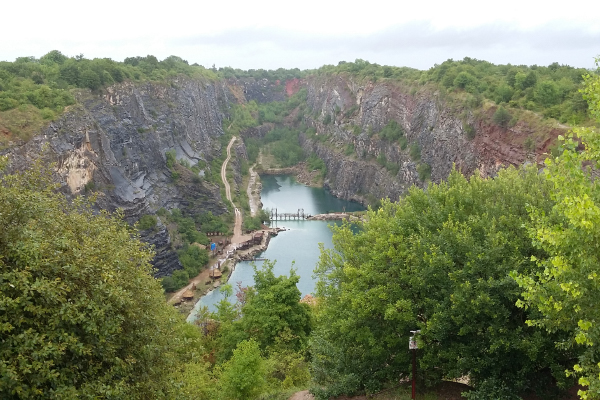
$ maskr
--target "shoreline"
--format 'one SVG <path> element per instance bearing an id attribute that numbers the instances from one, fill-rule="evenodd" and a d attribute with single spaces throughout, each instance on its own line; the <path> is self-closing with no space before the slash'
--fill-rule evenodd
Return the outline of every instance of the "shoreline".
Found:
<path id="1" fill-rule="evenodd" d="M 193 300 L 183 299 L 176 305 L 177 309 L 182 306 L 181 312 L 185 314 L 188 321 L 195 315 L 195 311 L 202 298 L 228 282 L 240 261 L 254 261 L 257 255 L 267 250 L 271 237 L 276 236 L 281 232 L 289 230 L 281 227 L 265 227 L 245 236 L 249 239 L 241 243 L 233 243 L 229 245 L 223 259 L 218 260 L 214 265 L 201 272 L 194 280 L 204 283 L 198 297 L 194 292 Z M 298 183 L 313 187 L 324 187 L 323 182 L 317 185 L 315 183 L 315 178 L 321 172 L 317 171 L 307 172 L 305 162 L 289 168 L 274 168 L 262 170 L 255 165 L 249 168 L 250 176 L 246 190 L 248 196 L 251 216 L 255 215 L 262 206 L 261 195 L 262 185 L 259 174 L 274 175 L 294 175 Z M 310 217 L 305 220 L 329 221 L 346 220 L 353 222 L 363 221 L 363 217 L 350 212 L 333 212 L 335 213 L 318 214 Z M 210 279 L 210 270 L 227 268 L 227 272 L 217 279 Z M 261 232 L 260 243 L 256 243 L 257 237 L 254 236 Z M 191 309 L 187 310 L 191 304 Z"/>
<path id="2" fill-rule="evenodd" d="M 288 230 L 285 228 L 275 227 L 277 228 L 266 228 L 252 232 L 254 233 L 263 232 L 261 243 L 253 245 L 245 249 L 238 250 L 237 245 L 233 245 L 234 248 L 229 250 L 225 259 L 223 262 L 223 268 L 227 264 L 231 262 L 231 266 L 228 270 L 226 274 L 212 281 L 212 287 L 207 288 L 200 296 L 194 298 L 191 310 L 186 313 L 186 320 L 189 320 L 195 310 L 197 305 L 202 299 L 202 298 L 218 288 L 222 285 L 227 284 L 239 261 L 253 261 L 256 255 L 263 252 L 267 249 L 271 237 L 276 236 L 281 232 Z M 203 271 L 198 277 L 207 273 L 206 278 L 210 278 L 210 271 L 216 268 L 214 264 L 213 266 Z M 177 307 L 182 303 L 178 303 Z"/>
<path id="3" fill-rule="evenodd" d="M 359 222 L 364 220 L 364 216 L 355 214 L 351 212 L 335 212 L 331 213 L 327 213 L 314 215 L 305 219 L 307 220 L 330 221 L 342 221 L 347 220 L 351 222 Z"/>
<path id="4" fill-rule="evenodd" d="M 324 179 L 320 176 L 321 172 L 317 170 L 309 171 L 306 162 L 303 161 L 291 167 L 279 168 L 263 168 L 260 164 L 257 173 L 267 175 L 292 175 L 295 177 L 296 181 L 307 186 L 311 187 L 324 188 Z"/>

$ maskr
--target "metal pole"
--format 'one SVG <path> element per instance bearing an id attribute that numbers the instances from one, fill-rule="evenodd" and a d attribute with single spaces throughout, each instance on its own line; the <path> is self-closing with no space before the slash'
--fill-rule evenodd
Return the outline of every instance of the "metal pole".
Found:
<path id="1" fill-rule="evenodd" d="M 411 399 L 415 399 L 416 393 L 416 349 L 413 349 L 412 352 L 412 395 Z"/>

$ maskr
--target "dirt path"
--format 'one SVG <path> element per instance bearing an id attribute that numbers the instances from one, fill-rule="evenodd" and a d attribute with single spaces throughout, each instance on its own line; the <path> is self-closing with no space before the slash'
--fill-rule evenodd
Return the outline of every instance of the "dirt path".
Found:
<path id="1" fill-rule="evenodd" d="M 314 396 L 310 394 L 308 390 L 303 390 L 305 391 L 298 392 L 296 393 L 287 400 L 314 400 Z"/>
<path id="2" fill-rule="evenodd" d="M 208 268 L 201 271 L 200 274 L 193 278 L 189 281 L 188 285 L 180 289 L 176 292 L 173 295 L 168 301 L 169 304 L 173 304 L 181 302 L 182 296 L 185 291 L 189 289 L 190 291 L 194 284 L 197 286 L 209 280 L 211 270 L 217 267 L 220 261 L 222 266 L 232 253 L 227 252 L 223 257 L 216 260 L 214 264 Z"/>
<path id="3" fill-rule="evenodd" d="M 226 172 L 228 163 L 231 157 L 231 148 L 233 144 L 237 139 L 234 135 L 230 141 L 226 149 L 227 156 L 223 163 L 221 167 L 221 178 L 224 184 L 226 193 L 226 197 L 235 209 L 235 207 L 231 197 L 230 186 L 227 180 Z M 237 213 L 236 215 L 236 222 L 237 220 Z"/>
<path id="4" fill-rule="evenodd" d="M 260 184 L 258 181 L 258 173 L 253 170 L 254 166 L 249 168 L 249 172 L 250 176 L 248 185 L 247 190 L 248 199 L 252 217 L 256 216 L 257 211 L 260 206 Z"/>
<path id="5" fill-rule="evenodd" d="M 227 147 L 227 156 L 221 167 L 221 177 L 225 187 L 227 200 L 229 201 L 234 209 L 235 216 L 235 220 L 233 236 L 231 240 L 231 244 L 238 244 L 246 241 L 251 239 L 251 235 L 242 235 L 242 224 L 243 220 L 241 212 L 235 205 L 232 200 L 230 186 L 227 180 L 227 165 L 231 157 L 231 148 L 237 137 L 234 136 L 230 141 Z"/>
<path id="6" fill-rule="evenodd" d="M 242 235 L 242 215 L 239 209 L 235 207 L 231 197 L 231 191 L 230 186 L 227 180 L 227 165 L 231 157 L 231 148 L 236 139 L 235 135 L 230 141 L 227 147 L 227 156 L 221 167 L 221 177 L 225 187 L 227 200 L 232 204 L 235 214 L 235 218 L 234 233 L 231 242 L 231 244 L 226 247 L 223 257 L 215 261 L 213 265 L 203 271 L 197 276 L 191 279 L 187 286 L 184 287 L 177 291 L 168 301 L 168 303 L 172 304 L 180 302 L 183 294 L 187 290 L 192 288 L 193 284 L 199 285 L 198 284 L 207 280 L 212 269 L 216 268 L 219 263 L 223 264 L 234 252 L 235 248 L 235 244 L 241 243 L 251 239 L 251 235 Z"/>

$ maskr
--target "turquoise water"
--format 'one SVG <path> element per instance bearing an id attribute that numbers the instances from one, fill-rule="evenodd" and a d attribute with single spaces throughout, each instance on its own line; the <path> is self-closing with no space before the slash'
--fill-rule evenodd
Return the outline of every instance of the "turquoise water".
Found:
<path id="1" fill-rule="evenodd" d="M 277 236 L 272 238 L 266 251 L 257 256 L 276 262 L 274 269 L 275 275 L 289 275 L 290 268 L 294 268 L 300 277 L 298 287 L 303 296 L 313 292 L 315 284 L 312 275 L 319 258 L 319 243 L 323 243 L 325 248 L 332 248 L 332 233 L 330 226 L 334 222 L 320 221 L 304 221 L 278 221 L 275 226 L 284 227 L 289 230 L 282 232 Z M 337 199 L 323 188 L 311 188 L 298 183 L 290 176 L 278 176 L 268 175 L 261 177 L 263 188 L 261 194 L 261 199 L 264 208 L 277 208 L 278 212 L 296 212 L 298 208 L 304 208 L 305 213 L 313 215 L 330 211 L 355 211 L 364 210 L 363 206 L 358 203 Z M 228 283 L 235 289 L 240 281 L 242 286 L 250 286 L 254 284 L 252 262 L 239 262 L 236 267 Z M 216 311 L 216 304 L 225 297 L 219 290 L 213 290 L 201 299 L 196 306 L 195 310 L 204 304 L 212 311 Z M 187 320 L 194 320 L 195 311 L 193 311 Z M 236 296 L 232 296 L 229 300 L 234 301 Z M 263 263 L 257 261 L 258 268 Z"/>
<path id="2" fill-rule="evenodd" d="M 328 191 L 322 188 L 309 187 L 297 183 L 293 177 L 283 175 L 279 176 L 275 175 L 263 175 L 261 181 L 263 186 L 261 194 L 261 199 L 264 209 L 273 209 L 277 208 L 277 212 L 296 212 L 299 208 L 303 208 L 305 212 L 312 215 L 330 212 L 331 211 L 358 211 L 366 209 L 361 204 L 336 198 Z"/>

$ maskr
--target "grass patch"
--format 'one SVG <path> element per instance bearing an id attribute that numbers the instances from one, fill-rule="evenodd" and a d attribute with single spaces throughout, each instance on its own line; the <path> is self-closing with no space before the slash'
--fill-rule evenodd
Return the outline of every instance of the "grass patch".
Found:
<path id="1" fill-rule="evenodd" d="M 49 123 L 49 119 L 45 119 L 44 116 L 53 118 L 54 114 L 50 114 L 31 105 L 22 105 L 18 107 L 10 110 L 0 112 L 0 147 L 6 147 L 9 141 L 14 141 L 18 140 L 29 141 L 35 135 L 39 133 Z"/>

